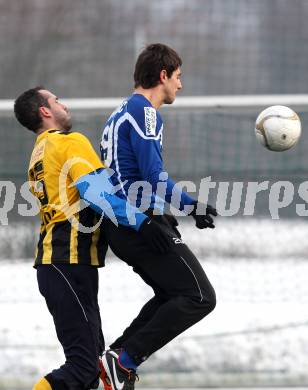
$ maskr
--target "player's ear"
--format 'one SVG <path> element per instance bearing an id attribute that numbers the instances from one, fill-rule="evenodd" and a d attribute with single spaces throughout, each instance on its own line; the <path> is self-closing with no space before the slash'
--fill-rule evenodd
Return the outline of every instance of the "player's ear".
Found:
<path id="1" fill-rule="evenodd" d="M 47 107 L 41 106 L 40 108 L 39 106 L 39 111 L 42 117 L 50 118 L 51 117 L 51 113 L 49 109 Z"/>
<path id="2" fill-rule="evenodd" d="M 161 69 L 160 76 L 160 81 L 163 85 L 165 83 L 168 78 L 167 72 L 164 68 L 162 71 Z"/>

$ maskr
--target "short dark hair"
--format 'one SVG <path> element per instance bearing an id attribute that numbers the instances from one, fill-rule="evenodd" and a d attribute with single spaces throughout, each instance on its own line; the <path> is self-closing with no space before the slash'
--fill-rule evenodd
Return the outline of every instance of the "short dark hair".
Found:
<path id="1" fill-rule="evenodd" d="M 182 65 L 182 61 L 176 51 L 169 47 L 163 44 L 159 43 L 155 43 L 147 46 L 140 54 L 137 60 L 135 67 L 134 76 L 135 88 L 140 86 L 146 89 L 154 87 L 159 83 L 160 77 L 160 73 L 162 70 L 166 70 L 168 78 L 170 78 L 173 72 L 177 69 Z"/>
<path id="2" fill-rule="evenodd" d="M 15 100 L 14 107 L 14 112 L 17 119 L 23 126 L 32 131 L 35 132 L 41 127 L 42 123 L 42 119 L 39 112 L 39 108 L 43 106 L 50 108 L 48 101 L 39 91 L 45 89 L 42 85 L 28 90 L 24 92 Z"/>

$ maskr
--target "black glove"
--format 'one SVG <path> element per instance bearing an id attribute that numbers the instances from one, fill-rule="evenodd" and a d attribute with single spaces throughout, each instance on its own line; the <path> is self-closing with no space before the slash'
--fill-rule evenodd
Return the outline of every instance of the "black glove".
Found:
<path id="1" fill-rule="evenodd" d="M 216 217 L 217 216 L 217 212 L 215 208 L 209 205 L 204 205 L 197 202 L 194 204 L 194 208 L 193 211 L 189 214 L 195 219 L 196 223 L 196 227 L 200 229 L 209 228 L 215 228 L 212 216 Z"/>
<path id="2" fill-rule="evenodd" d="M 140 234 L 141 234 L 151 249 L 155 252 L 162 254 L 167 253 L 170 249 L 170 240 L 169 236 L 165 233 L 158 223 L 150 219 L 146 219 L 141 225 L 139 229 Z"/>

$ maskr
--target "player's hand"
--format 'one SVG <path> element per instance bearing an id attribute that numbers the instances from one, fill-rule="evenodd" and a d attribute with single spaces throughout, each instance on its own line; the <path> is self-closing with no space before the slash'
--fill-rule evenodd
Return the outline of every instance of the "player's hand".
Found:
<path id="1" fill-rule="evenodd" d="M 190 215 L 192 215 L 196 222 L 196 227 L 200 229 L 209 228 L 215 228 L 213 217 L 217 217 L 217 212 L 215 208 L 210 205 L 204 205 L 197 202 L 196 202 L 194 206 L 194 208 Z"/>
<path id="2" fill-rule="evenodd" d="M 159 224 L 154 221 L 150 219 L 146 219 L 141 225 L 139 229 L 140 234 L 141 234 L 147 243 L 150 248 L 155 252 L 162 254 L 167 253 L 170 249 L 170 239 L 166 233 L 162 229 Z"/>

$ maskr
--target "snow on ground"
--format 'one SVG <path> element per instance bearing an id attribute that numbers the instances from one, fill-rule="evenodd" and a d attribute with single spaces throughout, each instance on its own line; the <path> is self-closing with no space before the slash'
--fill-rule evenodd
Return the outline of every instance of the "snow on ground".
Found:
<path id="1" fill-rule="evenodd" d="M 307 302 L 296 302 L 297 296 L 296 291 L 291 292 L 286 301 L 278 302 L 277 296 L 271 301 L 262 292 L 259 304 L 255 296 L 251 304 L 240 296 L 246 292 L 242 282 L 247 269 L 237 265 L 233 266 L 232 274 L 233 284 L 233 294 L 227 278 L 232 266 L 227 262 L 208 263 L 205 267 L 212 282 L 216 287 L 218 295 L 218 305 L 213 313 L 174 341 L 160 353 L 153 356 L 144 366 L 149 378 L 155 381 L 154 377 L 159 371 L 168 383 L 168 374 L 184 370 L 188 379 L 188 373 L 203 372 L 202 378 L 194 378 L 198 383 L 206 378 L 211 384 L 215 384 L 223 373 L 243 373 L 252 371 L 262 377 L 266 371 L 275 375 L 286 372 L 293 376 L 306 375 L 307 369 L 308 336 L 307 331 L 308 321 Z M 37 289 L 35 272 L 29 263 L 16 263 L 3 262 L 0 266 L 0 309 L 1 315 L 0 338 L 0 376 L 1 380 L 18 377 L 22 371 L 24 379 L 30 382 L 36 377 L 53 368 L 63 360 L 62 352 L 57 342 L 52 320 Z M 111 261 L 109 265 L 100 272 L 100 301 L 103 327 L 107 343 L 117 336 L 137 313 L 142 304 L 153 294 L 123 263 Z M 268 271 L 257 263 L 251 265 L 249 272 L 254 274 L 254 281 L 261 287 L 270 290 L 270 281 L 262 279 L 264 271 L 268 276 Z M 274 290 L 279 290 L 279 277 Z M 246 288 L 248 292 L 250 279 L 247 280 Z M 276 275 L 272 273 L 272 286 Z M 286 289 L 282 283 L 282 292 Z M 302 270 L 307 275 L 307 268 Z M 291 262 L 288 268 L 292 269 Z"/>
<path id="2" fill-rule="evenodd" d="M 217 234 L 195 231 L 191 235 L 191 226 L 183 225 L 184 236 L 202 261 L 203 266 L 217 293 L 217 308 L 208 317 L 190 329 L 148 360 L 141 370 L 140 386 L 168 387 L 203 386 L 308 385 L 308 282 L 308 262 L 304 255 L 306 243 L 303 234 L 307 237 L 308 229 L 304 224 L 285 224 L 283 230 L 279 224 L 275 226 L 262 221 L 258 224 L 227 224 L 220 226 L 221 240 Z M 37 288 L 36 273 L 29 259 L 25 261 L 11 259 L 0 261 L 0 389 L 18 389 L 29 388 L 37 378 L 63 362 L 63 354 L 58 344 L 51 317 Z M 127 265 L 108 256 L 107 266 L 100 271 L 100 300 L 103 328 L 107 344 L 123 331 L 152 293 Z M 243 257 L 246 249 L 248 257 Z M 205 257 L 207 247 L 209 254 Z"/>
<path id="3" fill-rule="evenodd" d="M 276 220 L 243 218 L 239 219 L 229 218 L 221 219 L 217 218 L 216 229 L 203 231 L 196 229 L 192 224 L 187 221 L 180 221 L 180 229 L 183 236 L 197 256 L 206 258 L 211 257 L 223 257 L 239 259 L 258 258 L 262 259 L 273 258 L 287 259 L 291 257 L 294 258 L 307 258 L 308 248 L 308 225 L 306 219 Z M 37 225 L 29 223 L 12 223 L 8 226 L 0 226 L 0 259 L 12 259 L 29 258 L 33 256 L 35 243 L 37 241 L 39 228 Z"/>

